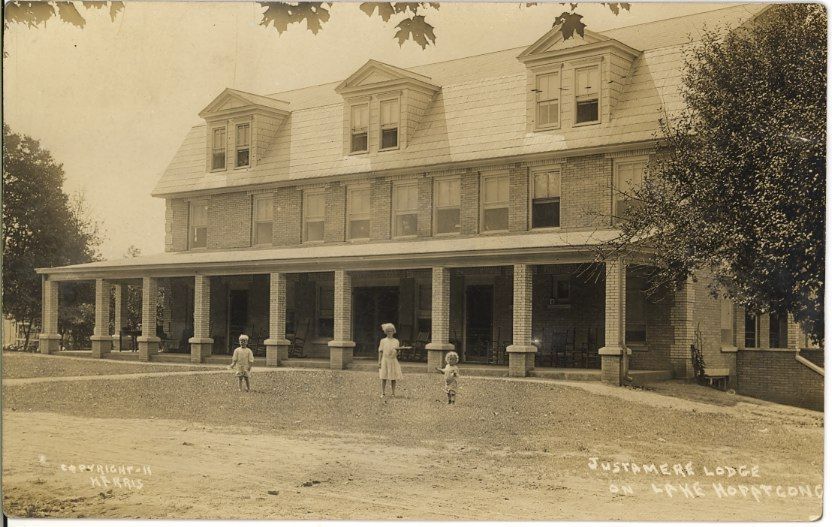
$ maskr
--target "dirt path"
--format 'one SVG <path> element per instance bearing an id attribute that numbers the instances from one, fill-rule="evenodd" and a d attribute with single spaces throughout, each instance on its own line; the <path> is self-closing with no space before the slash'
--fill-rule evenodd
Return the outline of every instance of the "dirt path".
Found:
<path id="1" fill-rule="evenodd" d="M 42 377 L 7 379 L 3 379 L 3 385 L 8 386 L 17 386 L 41 383 L 60 382 L 110 380 L 128 380 L 148 378 L 167 377 L 200 375 L 213 374 L 215 375 L 220 374 L 227 375 L 226 371 L 206 370 L 201 371 L 178 371 L 135 373 L 90 375 L 78 376 Z"/>

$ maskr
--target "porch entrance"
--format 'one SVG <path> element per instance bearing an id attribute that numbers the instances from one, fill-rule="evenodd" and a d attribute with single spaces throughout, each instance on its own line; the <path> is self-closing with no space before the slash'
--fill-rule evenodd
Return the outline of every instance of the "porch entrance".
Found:
<path id="1" fill-rule="evenodd" d="M 465 291 L 465 338 L 463 360 L 467 363 L 488 363 L 489 349 L 493 339 L 493 315 L 494 285 L 469 285 Z"/>
<path id="2" fill-rule="evenodd" d="M 356 345 L 354 356 L 377 358 L 378 342 L 383 336 L 380 325 L 387 322 L 392 322 L 398 329 L 401 325 L 398 320 L 399 310 L 399 287 L 358 287 L 353 289 L 353 335 Z"/>
<path id="3" fill-rule="evenodd" d="M 230 289 L 228 300 L 228 317 L 227 346 L 223 353 L 231 353 L 231 349 L 238 347 L 238 338 L 240 334 L 246 334 L 248 323 L 249 290 Z"/>

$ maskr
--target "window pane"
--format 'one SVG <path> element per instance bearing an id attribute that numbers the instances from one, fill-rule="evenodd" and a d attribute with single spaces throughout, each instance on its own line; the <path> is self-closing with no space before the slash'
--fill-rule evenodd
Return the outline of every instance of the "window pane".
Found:
<path id="1" fill-rule="evenodd" d="M 223 128 L 214 129 L 213 146 L 214 149 L 225 149 L 225 129 Z"/>
<path id="2" fill-rule="evenodd" d="M 437 211 L 437 233 L 452 233 L 460 231 L 460 212 L 458 208 L 452 209 L 442 209 Z"/>
<path id="3" fill-rule="evenodd" d="M 408 211 L 417 209 L 418 197 L 418 190 L 416 185 L 408 185 L 406 186 L 398 186 L 394 188 L 394 210 L 399 211 Z"/>
<path id="4" fill-rule="evenodd" d="M 594 67 L 577 69 L 575 73 L 576 79 L 576 96 L 585 96 L 597 93 L 600 85 L 600 69 L 596 66 Z"/>
<path id="5" fill-rule="evenodd" d="M 561 193 L 561 175 L 559 171 L 552 171 L 547 173 L 548 183 L 548 197 L 560 197 Z"/>
<path id="6" fill-rule="evenodd" d="M 270 222 L 261 222 L 256 224 L 255 235 L 255 244 L 272 244 L 273 235 L 272 237 L 273 230 L 273 224 Z"/>
<path id="7" fill-rule="evenodd" d="M 407 236 L 416 235 L 417 231 L 417 216 L 414 212 L 409 214 L 401 214 L 396 216 L 395 227 L 395 236 Z"/>
<path id="8" fill-rule="evenodd" d="M 532 207 L 532 228 L 537 228 L 558 227 L 560 218 L 560 204 L 559 199 L 545 199 L 543 200 L 534 200 Z"/>
<path id="9" fill-rule="evenodd" d="M 581 101 L 577 103 L 577 111 L 576 122 L 578 123 L 598 121 L 598 99 L 593 99 L 588 101 Z"/>
<path id="10" fill-rule="evenodd" d="M 370 189 L 354 189 L 350 191 L 349 214 L 352 216 L 360 214 L 370 214 Z"/>
<path id="11" fill-rule="evenodd" d="M 241 149 L 237 151 L 237 155 L 236 166 L 238 167 L 249 166 L 249 148 L 244 148 L 246 149 Z"/>
<path id="12" fill-rule="evenodd" d="M 362 130 L 367 128 L 368 122 L 368 105 L 360 105 L 358 106 L 353 106 L 352 109 L 351 125 L 353 130 Z"/>
<path id="13" fill-rule="evenodd" d="M 324 221 L 306 221 L 306 241 L 322 241 L 324 238 Z"/>
<path id="14" fill-rule="evenodd" d="M 249 136 L 250 126 L 247 124 L 237 125 L 237 138 L 236 142 L 237 146 L 249 146 Z"/>
<path id="15" fill-rule="evenodd" d="M 257 221 L 264 221 L 272 219 L 273 201 L 270 197 L 264 197 L 262 198 L 257 198 L 255 201 L 255 209 L 256 207 L 255 217 Z"/>
<path id="16" fill-rule="evenodd" d="M 508 208 L 495 208 L 493 209 L 488 209 L 484 211 L 484 230 L 487 231 L 508 230 Z"/>
<path id="17" fill-rule="evenodd" d="M 196 202 L 191 204 L 191 224 L 194 226 L 203 226 L 207 225 L 207 217 L 208 207 L 206 203 L 202 202 Z"/>
<path id="18" fill-rule="evenodd" d="M 207 227 L 193 227 L 193 233 L 191 247 L 194 248 L 203 248 L 207 246 Z"/>
<path id="19" fill-rule="evenodd" d="M 550 73 L 548 74 L 538 76 L 538 100 L 551 100 L 559 98 L 559 73 Z"/>
<path id="20" fill-rule="evenodd" d="M 351 152 L 360 152 L 368 150 L 367 132 L 363 133 L 352 134 Z"/>
<path id="21" fill-rule="evenodd" d="M 381 108 L 381 122 L 382 126 L 387 125 L 394 125 L 398 123 L 399 119 L 399 100 L 391 100 L 389 101 L 382 101 L 380 106 Z"/>
<path id="22" fill-rule="evenodd" d="M 350 239 L 362 239 L 369 238 L 370 234 L 370 220 L 351 220 L 350 223 Z"/>
<path id="23" fill-rule="evenodd" d="M 745 318 L 745 347 L 750 348 L 756 348 L 758 344 L 757 341 L 757 316 L 752 314 L 746 313 Z"/>
<path id="24" fill-rule="evenodd" d="M 398 128 L 394 128 L 390 129 L 382 130 L 382 134 L 381 149 L 394 148 L 398 146 Z"/>
<path id="25" fill-rule="evenodd" d="M 534 181 L 533 198 L 544 198 L 548 197 L 548 177 L 547 173 L 538 173 L 534 175 Z"/>
<path id="26" fill-rule="evenodd" d="M 220 169 L 225 168 L 225 151 L 221 151 L 213 153 L 212 158 L 212 170 Z"/>
<path id="27" fill-rule="evenodd" d="M 460 202 L 460 184 L 459 180 L 444 180 L 437 183 L 437 205 L 441 207 L 450 206 L 458 206 Z"/>
<path id="28" fill-rule="evenodd" d="M 306 218 L 323 218 L 325 214 L 325 196 L 322 194 L 306 194 Z"/>

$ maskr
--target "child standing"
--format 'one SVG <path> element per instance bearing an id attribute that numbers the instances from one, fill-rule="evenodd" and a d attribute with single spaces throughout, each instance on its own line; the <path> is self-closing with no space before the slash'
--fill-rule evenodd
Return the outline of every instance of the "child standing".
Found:
<path id="1" fill-rule="evenodd" d="M 450 351 L 452 352 L 447 353 L 445 358 L 446 364 L 444 368 L 436 368 L 437 371 L 444 374 L 445 390 L 448 397 L 448 404 L 455 404 L 455 397 L 458 386 L 459 366 L 458 368 L 459 357 L 456 352 Z"/>
<path id="2" fill-rule="evenodd" d="M 393 337 L 396 331 L 395 326 L 391 323 L 385 323 L 381 327 L 386 335 L 380 342 L 378 350 L 379 354 L 379 376 L 381 380 L 381 386 L 382 390 L 381 397 L 384 398 L 387 380 L 391 380 L 392 396 L 395 398 L 396 382 L 402 379 L 403 375 L 398 360 L 398 349 L 400 345 L 399 340 Z"/>
<path id="3" fill-rule="evenodd" d="M 245 391 L 250 392 L 250 374 L 254 359 L 252 350 L 247 347 L 249 337 L 243 334 L 239 336 L 239 344 L 241 345 L 234 350 L 230 367 L 232 369 L 236 369 L 236 374 L 240 391 L 243 391 L 243 380 L 246 386 Z"/>

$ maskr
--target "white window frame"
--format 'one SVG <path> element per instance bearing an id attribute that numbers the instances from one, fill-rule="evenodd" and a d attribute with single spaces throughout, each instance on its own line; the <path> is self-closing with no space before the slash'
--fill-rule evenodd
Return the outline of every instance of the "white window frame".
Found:
<path id="1" fill-rule="evenodd" d="M 369 152 L 370 142 L 370 138 L 369 134 L 370 128 L 370 105 L 368 100 L 364 102 L 354 103 L 349 105 L 349 139 L 348 150 L 350 155 L 357 154 L 361 154 Z M 354 123 L 354 108 L 362 107 L 366 109 L 367 117 L 367 122 L 363 129 L 363 133 L 359 130 L 357 133 Z M 366 134 L 366 147 L 362 150 L 353 150 L 353 137 L 362 133 Z"/>
<path id="2" fill-rule="evenodd" d="M 211 126 L 211 143 L 210 166 L 212 172 L 219 171 L 225 171 L 228 165 L 227 160 L 227 125 Z M 216 147 L 214 140 L 215 140 L 215 132 L 222 129 L 222 134 L 223 140 L 221 149 Z M 221 152 L 223 155 L 223 163 L 222 167 L 214 167 L 214 156 Z"/>
<path id="3" fill-rule="evenodd" d="M 535 130 L 547 130 L 560 128 L 561 122 L 561 102 L 562 80 L 561 69 L 559 68 L 556 70 L 542 71 L 535 74 L 534 79 L 534 89 L 535 95 L 534 114 Z M 556 97 L 549 99 L 541 99 L 542 95 L 542 91 L 540 88 L 540 81 L 542 77 L 556 75 L 558 88 Z M 552 123 L 541 124 L 539 118 L 540 114 L 539 109 L 542 103 L 551 103 L 554 101 L 557 105 L 557 118 L 556 122 Z"/>
<path id="4" fill-rule="evenodd" d="M 209 201 L 208 199 L 197 199 L 188 201 L 188 235 L 187 244 L 188 250 L 203 250 L 207 249 L 208 243 L 208 223 Z M 205 239 L 205 246 L 193 246 L 194 237 L 194 228 L 205 228 L 206 232 Z M 205 206 L 205 224 L 195 225 L 193 222 L 194 208 L 198 206 Z"/>
<path id="5" fill-rule="evenodd" d="M 253 246 L 268 246 L 273 245 L 274 227 L 274 196 L 271 194 L 252 195 L 252 234 L 251 234 Z M 271 207 L 271 214 L 268 220 L 259 220 L 257 217 L 257 203 L 263 201 L 270 203 Z M 262 242 L 258 243 L 257 237 L 258 229 L 258 225 L 268 223 L 271 227 L 272 237 L 266 242 Z"/>
<path id="6" fill-rule="evenodd" d="M 251 166 L 252 156 L 252 149 L 251 147 L 253 135 L 251 122 L 239 122 L 241 123 L 235 123 L 234 131 L 235 130 L 235 151 L 234 165 L 235 169 L 248 168 Z M 248 142 L 242 145 L 238 143 L 239 131 L 241 127 L 248 127 Z M 239 165 L 238 163 L 239 155 L 242 150 L 248 150 L 248 163 L 244 165 Z"/>
<path id="7" fill-rule="evenodd" d="M 493 174 L 491 175 L 482 175 L 480 181 L 481 188 L 480 213 L 480 223 L 483 233 L 502 233 L 510 231 L 510 179 L 508 174 Z M 489 203 L 486 202 L 486 183 L 491 180 L 504 180 L 506 187 L 506 197 L 505 201 L 497 201 Z M 495 229 L 487 230 L 485 218 L 486 211 L 495 209 L 506 209 L 506 229 Z"/>
<path id="8" fill-rule="evenodd" d="M 574 126 L 581 126 L 599 124 L 601 123 L 601 108 L 602 74 L 601 63 L 596 64 L 592 64 L 576 66 L 574 70 L 574 86 L 575 90 L 574 113 Z M 579 95 L 578 82 L 578 72 L 582 70 L 589 70 L 594 68 L 598 73 L 598 86 L 596 91 L 589 94 Z M 594 100 L 597 100 L 597 119 L 592 121 L 586 121 L 578 122 L 578 103 Z"/>
<path id="9" fill-rule="evenodd" d="M 365 241 L 370 239 L 371 233 L 370 234 L 372 219 L 372 191 L 370 185 L 351 185 L 346 187 L 346 233 L 348 241 Z M 353 199 L 352 197 L 355 192 L 367 192 L 367 210 L 362 212 L 357 212 L 353 211 Z M 366 221 L 368 225 L 367 236 L 358 238 L 353 236 L 351 226 L 353 221 Z"/>
<path id="10" fill-rule="evenodd" d="M 400 148 L 401 140 L 401 100 L 399 96 L 395 97 L 382 98 L 379 102 L 379 152 L 397 150 Z M 398 116 L 394 125 L 391 123 L 385 124 L 383 121 L 383 116 L 382 107 L 385 103 L 389 103 L 394 102 Z M 383 141 L 384 131 L 396 129 L 396 145 L 391 147 L 383 147 Z M 368 138 L 368 145 L 369 143 L 369 136 Z"/>
<path id="11" fill-rule="evenodd" d="M 313 189 L 303 189 L 302 217 L 302 243 L 307 243 L 311 244 L 324 242 L 326 237 L 325 229 L 326 223 L 326 219 L 325 215 L 326 209 L 326 191 L 322 188 L 317 188 Z M 313 196 L 320 196 L 323 200 L 324 206 L 322 215 L 309 216 L 309 198 Z M 308 239 L 308 225 L 309 221 L 320 222 L 323 224 L 321 239 L 311 240 Z"/>
<path id="12" fill-rule="evenodd" d="M 529 230 L 540 231 L 551 231 L 561 229 L 563 216 L 563 170 L 561 165 L 556 166 L 551 166 L 536 168 L 530 171 L 528 187 L 529 191 L 528 204 L 528 220 Z M 535 176 L 542 173 L 549 173 L 557 171 L 560 182 L 560 191 L 558 196 L 559 218 L 558 225 L 553 227 L 534 227 L 533 216 L 533 208 L 535 199 Z M 552 199 L 551 197 L 544 199 Z"/>
<path id="13" fill-rule="evenodd" d="M 624 157 L 615 159 L 613 164 L 612 187 L 612 209 L 613 218 L 616 219 L 620 217 L 619 202 L 624 198 L 620 198 L 621 194 L 619 189 L 621 188 L 620 173 L 622 165 L 641 164 L 643 165 L 641 181 L 639 184 L 643 184 L 649 160 L 649 156 L 640 156 L 636 157 Z"/>
<path id="14" fill-rule="evenodd" d="M 433 182 L 433 189 L 432 212 L 433 226 L 432 231 L 434 236 L 455 236 L 461 234 L 462 228 L 461 221 L 462 219 L 461 214 L 462 188 L 460 176 L 451 176 L 447 177 L 435 178 Z M 438 232 L 438 216 L 440 210 L 451 210 L 455 208 L 459 210 L 460 220 L 460 227 L 458 231 L 454 232 L 446 232 L 442 233 Z M 456 206 L 439 206 L 439 192 L 438 188 L 441 182 L 446 182 L 449 181 L 456 181 L 459 186 L 459 201 Z"/>
<path id="15" fill-rule="evenodd" d="M 419 209 L 418 198 L 418 181 L 406 181 L 404 182 L 395 182 L 392 189 L 391 220 L 391 231 L 393 238 L 413 238 L 418 236 L 418 213 Z M 416 195 L 416 202 L 413 208 L 403 209 L 398 209 L 397 204 L 396 193 L 403 189 L 415 189 Z M 397 217 L 405 215 L 416 215 L 416 232 L 409 235 L 397 233 Z"/>
<path id="16" fill-rule="evenodd" d="M 728 299 L 724 297 L 720 297 L 720 338 L 722 347 L 732 347 L 736 346 L 736 309 L 733 303 Z M 727 313 L 728 318 L 726 321 L 725 317 Z"/>

